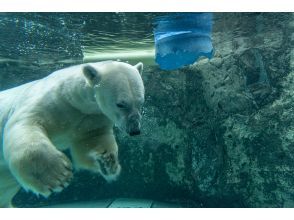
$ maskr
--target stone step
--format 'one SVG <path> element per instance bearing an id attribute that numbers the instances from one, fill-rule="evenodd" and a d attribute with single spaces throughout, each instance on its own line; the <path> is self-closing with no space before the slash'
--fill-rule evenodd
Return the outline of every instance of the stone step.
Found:
<path id="1" fill-rule="evenodd" d="M 108 199 L 95 201 L 87 202 L 82 202 L 68 203 L 46 206 L 43 208 L 178 208 L 182 207 L 178 204 L 174 203 L 169 203 L 145 199 L 123 198 L 117 198 L 115 199 Z"/>

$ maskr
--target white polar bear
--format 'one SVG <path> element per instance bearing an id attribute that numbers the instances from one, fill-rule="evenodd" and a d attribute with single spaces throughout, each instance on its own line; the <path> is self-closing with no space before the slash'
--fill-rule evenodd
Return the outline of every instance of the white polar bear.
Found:
<path id="1" fill-rule="evenodd" d="M 118 158 L 118 147 L 113 132 L 114 124 L 131 135 L 136 135 L 140 133 L 140 111 L 144 101 L 144 87 L 141 75 L 143 68 L 142 62 L 132 66 L 124 62 L 107 61 L 78 65 L 57 71 L 46 77 L 0 93 L 0 150 L 0 207 L 10 206 L 11 200 L 21 186 L 26 189 L 46 197 L 53 192 L 58 192 L 68 185 L 72 177 L 72 168 L 71 161 L 60 151 L 69 148 L 72 156 L 74 166 L 78 169 L 85 169 L 99 173 L 107 180 L 115 179 L 121 170 Z"/>

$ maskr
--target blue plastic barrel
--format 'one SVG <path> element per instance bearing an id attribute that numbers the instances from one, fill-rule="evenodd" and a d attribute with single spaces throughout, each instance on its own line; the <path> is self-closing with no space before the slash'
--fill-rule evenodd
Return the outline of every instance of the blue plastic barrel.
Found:
<path id="1" fill-rule="evenodd" d="M 156 62 L 158 63 L 161 69 L 168 70 L 173 70 L 194 63 L 200 56 L 204 56 L 210 59 L 213 55 L 213 48 L 211 40 L 212 20 L 212 13 L 174 13 L 169 15 L 159 17 L 156 19 L 154 31 L 155 41 Z"/>

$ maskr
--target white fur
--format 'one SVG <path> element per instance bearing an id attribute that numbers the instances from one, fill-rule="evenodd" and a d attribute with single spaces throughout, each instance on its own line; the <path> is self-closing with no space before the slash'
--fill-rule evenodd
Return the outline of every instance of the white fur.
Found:
<path id="1" fill-rule="evenodd" d="M 85 169 L 100 173 L 108 180 L 116 179 L 121 169 L 118 160 L 118 150 L 113 131 L 113 126 L 115 122 L 125 129 L 129 124 L 130 113 L 137 114 L 140 119 L 139 109 L 144 101 L 144 88 L 140 73 L 143 67 L 141 63 L 134 66 L 124 63 L 112 61 L 78 65 L 57 71 L 40 80 L 34 81 L 15 88 L 0 92 L 0 173 L 0 206 L 9 206 L 11 200 L 20 186 L 33 192 L 47 197 L 53 192 L 59 192 L 68 185 L 72 177 L 72 162 L 60 151 L 69 147 L 73 158 L 74 167 Z M 103 154 L 106 161 L 112 157 L 109 169 L 112 173 L 105 175 L 100 172 L 95 156 Z M 93 82 L 84 74 L 83 69 L 86 65 L 90 65 L 100 74 L 100 78 Z M 129 108 L 128 113 L 117 108 L 116 102 L 127 101 Z M 7 190 L 4 194 L 5 186 Z"/>

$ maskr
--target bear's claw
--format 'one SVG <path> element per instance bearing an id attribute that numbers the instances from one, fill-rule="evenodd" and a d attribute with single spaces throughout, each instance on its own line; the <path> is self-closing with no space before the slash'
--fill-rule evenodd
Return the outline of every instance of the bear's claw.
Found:
<path id="1" fill-rule="evenodd" d="M 38 195 L 46 197 L 50 196 L 52 193 L 61 191 L 68 186 L 73 177 L 71 163 L 69 159 L 62 153 L 57 150 L 49 153 L 45 151 L 39 150 L 37 152 L 33 152 L 30 158 L 28 160 L 27 158 L 20 160 L 18 164 L 14 164 L 15 166 L 16 173 L 18 173 L 17 178 L 19 182 L 24 188 L 29 190 Z"/>

